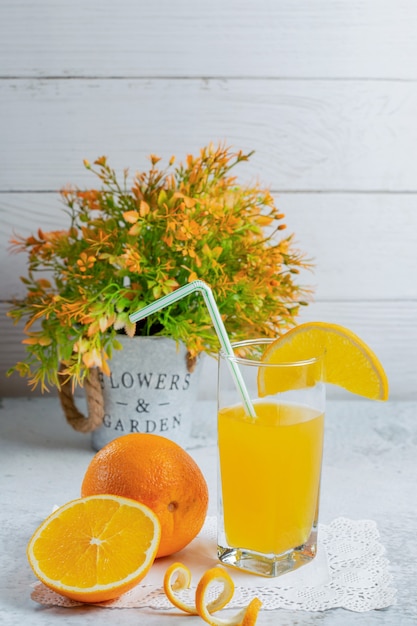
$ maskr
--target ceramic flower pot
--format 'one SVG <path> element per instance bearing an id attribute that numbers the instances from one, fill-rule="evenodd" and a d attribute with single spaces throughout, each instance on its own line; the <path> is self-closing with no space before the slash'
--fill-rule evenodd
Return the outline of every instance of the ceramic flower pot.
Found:
<path id="1" fill-rule="evenodd" d="M 76 409 L 72 397 L 68 398 L 61 392 L 60 397 L 67 419 L 76 430 L 91 431 L 93 449 L 98 450 L 114 438 L 133 432 L 158 434 L 171 439 L 186 449 L 192 446 L 191 435 L 193 415 L 197 398 L 201 365 L 201 357 L 192 365 L 187 357 L 187 350 L 183 344 L 177 345 L 174 340 L 166 337 L 133 337 L 121 336 L 119 339 L 123 346 L 123 350 L 114 352 L 110 363 L 111 375 L 106 377 L 101 371 L 91 372 L 90 381 L 85 385 L 88 409 L 87 419 Z"/>

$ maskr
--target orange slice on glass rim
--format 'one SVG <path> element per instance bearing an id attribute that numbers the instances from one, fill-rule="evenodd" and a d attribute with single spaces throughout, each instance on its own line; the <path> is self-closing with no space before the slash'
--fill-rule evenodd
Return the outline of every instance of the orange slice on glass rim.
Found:
<path id="1" fill-rule="evenodd" d="M 263 363 L 276 364 L 313 359 L 318 356 L 324 354 L 324 374 L 323 381 L 343 388 L 355 394 L 374 400 L 387 400 L 389 389 L 388 380 L 383 367 L 378 358 L 368 345 L 350 330 L 340 325 L 324 322 L 308 322 L 295 327 L 269 345 L 262 358 Z M 260 367 L 258 377 L 258 388 L 260 396 L 270 395 L 285 390 L 279 379 L 279 373 L 272 368 Z"/>
<path id="2" fill-rule="evenodd" d="M 62 595 L 83 602 L 100 602 L 116 598 L 132 588 L 144 578 L 154 561 L 160 541 L 160 525 L 157 517 L 147 506 L 133 500 L 112 495 L 97 495 L 78 499 L 67 503 L 50 515 L 38 528 L 29 542 L 27 552 L 29 562 L 36 576 L 48 587 Z"/>

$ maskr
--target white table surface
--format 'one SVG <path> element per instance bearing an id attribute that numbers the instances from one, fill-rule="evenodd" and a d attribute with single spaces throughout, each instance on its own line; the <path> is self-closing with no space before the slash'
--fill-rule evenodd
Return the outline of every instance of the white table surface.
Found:
<path id="1" fill-rule="evenodd" d="M 328 626 L 384 625 L 405 626 L 417 623 L 417 402 L 390 402 L 385 403 L 351 400 L 328 402 L 321 504 L 321 521 L 326 524 L 340 516 L 356 519 L 371 519 L 376 521 L 390 564 L 393 582 L 398 591 L 396 605 L 383 610 L 357 613 L 342 609 L 313 613 L 283 610 L 260 612 L 257 625 L 301 626 L 318 624 Z M 144 609 L 125 609 L 109 610 L 89 606 L 73 609 L 41 607 L 30 599 L 30 586 L 35 580 L 25 555 L 27 542 L 36 528 L 53 506 L 78 497 L 83 474 L 94 453 L 90 446 L 89 436 L 77 433 L 67 426 L 57 398 L 31 398 L 0 400 L 0 457 L 1 479 L 0 536 L 0 624 L 5 626 L 58 625 L 85 626 L 96 624 L 191 626 L 204 623 L 199 617 L 164 614 Z M 210 494 L 209 514 L 215 514 L 215 421 L 213 404 L 203 401 L 196 412 L 196 430 L 204 435 L 201 446 L 189 451 L 200 466 L 209 484 Z"/>

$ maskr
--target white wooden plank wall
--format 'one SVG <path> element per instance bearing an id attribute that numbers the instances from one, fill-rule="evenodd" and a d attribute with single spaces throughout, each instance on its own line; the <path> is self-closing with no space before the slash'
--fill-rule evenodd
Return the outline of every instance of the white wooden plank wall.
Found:
<path id="1" fill-rule="evenodd" d="M 316 271 L 301 278 L 316 289 L 315 302 L 304 311 L 301 320 L 320 319 L 345 324 L 368 341 L 383 361 L 391 381 L 391 398 L 417 399 L 417 81 L 417 4 L 412 0 L 220 0 L 202 3 L 191 0 L 155 0 L 151 2 L 96 0 L 14 0 L 0 5 L 0 395 L 28 395 L 26 382 L 3 374 L 23 353 L 20 333 L 5 316 L 8 299 L 21 292 L 19 277 L 25 270 L 25 257 L 10 255 L 7 249 L 13 230 L 28 234 L 39 227 L 50 229 L 67 225 L 56 190 L 68 183 L 87 185 L 94 181 L 83 168 L 82 161 L 106 154 L 116 168 L 130 167 L 133 171 L 146 166 L 149 153 L 181 158 L 211 141 L 223 141 L 237 148 L 257 151 L 249 164 L 241 168 L 242 181 L 255 176 L 272 189 L 300 248 L 316 259 Z M 206 396 L 214 393 L 213 363 L 208 362 Z"/>

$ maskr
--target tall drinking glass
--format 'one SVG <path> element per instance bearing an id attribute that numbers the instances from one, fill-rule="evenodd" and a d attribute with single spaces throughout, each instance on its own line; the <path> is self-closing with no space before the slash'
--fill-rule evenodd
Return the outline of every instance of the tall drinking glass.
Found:
<path id="1" fill-rule="evenodd" d="M 317 549 L 317 533 L 324 425 L 325 387 L 323 380 L 324 355 L 305 361 L 276 365 L 261 360 L 273 340 L 261 339 L 232 344 L 233 354 L 220 353 L 218 376 L 218 439 L 219 461 L 218 484 L 218 557 L 222 563 L 268 577 L 277 577 L 313 560 Z M 239 366 L 257 417 L 249 417 L 231 377 L 230 360 Z"/>

